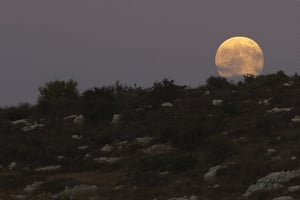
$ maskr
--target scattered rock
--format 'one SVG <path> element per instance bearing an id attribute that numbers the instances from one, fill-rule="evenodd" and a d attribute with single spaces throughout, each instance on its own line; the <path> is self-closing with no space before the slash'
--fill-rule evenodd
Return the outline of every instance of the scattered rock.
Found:
<path id="1" fill-rule="evenodd" d="M 167 107 L 172 108 L 173 106 L 174 105 L 169 102 L 165 102 L 160 105 L 163 107 Z"/>
<path id="2" fill-rule="evenodd" d="M 273 99 L 271 98 L 267 98 L 269 99 L 260 99 L 258 103 L 259 105 L 263 104 L 264 105 L 269 105 L 271 100 Z"/>
<path id="3" fill-rule="evenodd" d="M 35 171 L 40 172 L 54 171 L 59 169 L 62 167 L 59 165 L 54 165 L 52 166 L 48 166 L 36 168 Z"/>
<path id="4" fill-rule="evenodd" d="M 296 115 L 290 120 L 293 122 L 300 122 L 300 116 Z"/>
<path id="5" fill-rule="evenodd" d="M 25 193 L 31 193 L 35 192 L 38 188 L 39 186 L 43 184 L 43 182 L 39 181 L 37 182 L 32 183 L 34 184 L 28 185 L 26 186 L 24 190 Z"/>
<path id="6" fill-rule="evenodd" d="M 76 125 L 82 125 L 84 121 L 84 116 L 82 115 L 78 115 L 78 117 L 77 115 L 75 119 L 74 117 L 73 123 Z"/>
<path id="7" fill-rule="evenodd" d="M 86 155 L 85 153 L 84 160 L 89 160 L 87 159 L 91 158 L 91 154 L 87 153 Z"/>
<path id="8" fill-rule="evenodd" d="M 100 163 L 107 163 L 112 164 L 117 162 L 121 160 L 119 157 L 98 157 L 100 158 L 95 158 L 94 160 Z"/>
<path id="9" fill-rule="evenodd" d="M 85 150 L 89 147 L 86 145 L 81 145 L 83 146 L 79 146 L 78 149 L 79 150 Z"/>
<path id="10" fill-rule="evenodd" d="M 293 82 L 291 80 L 290 82 L 284 83 L 283 86 L 289 87 L 293 85 Z"/>
<path id="11" fill-rule="evenodd" d="M 153 137 L 140 137 L 142 138 L 137 138 L 135 139 L 138 144 L 145 145 L 150 143 L 153 139 Z"/>
<path id="12" fill-rule="evenodd" d="M 289 159 L 294 160 L 298 159 L 297 158 L 296 156 L 293 156 Z"/>
<path id="13" fill-rule="evenodd" d="M 75 115 L 70 115 L 63 118 L 63 120 L 74 119 L 79 115 L 73 114 Z"/>
<path id="14" fill-rule="evenodd" d="M 107 144 L 101 148 L 101 151 L 104 152 L 111 152 L 114 148 L 114 147 L 108 144 Z"/>
<path id="15" fill-rule="evenodd" d="M 26 198 L 26 196 L 24 195 L 15 195 L 14 198 L 16 200 L 25 200 Z"/>
<path id="16" fill-rule="evenodd" d="M 163 171 L 165 172 L 160 172 L 159 175 L 161 176 L 168 175 L 170 173 L 167 171 Z"/>
<path id="17" fill-rule="evenodd" d="M 218 166 L 211 167 L 208 171 L 208 172 L 204 174 L 204 178 L 203 176 L 205 182 L 210 183 L 212 183 L 216 181 L 216 174 L 218 170 L 226 168 L 226 166 L 220 165 L 216 165 Z"/>
<path id="18" fill-rule="evenodd" d="M 76 135 L 72 135 L 72 139 L 79 140 L 81 140 L 82 136 L 80 135 L 81 136 Z"/>
<path id="19" fill-rule="evenodd" d="M 60 155 L 56 158 L 60 160 L 64 159 L 64 156 L 63 155 Z"/>
<path id="20" fill-rule="evenodd" d="M 290 180 L 300 176 L 300 170 L 296 171 L 283 171 L 275 172 L 271 173 L 265 177 L 262 178 L 258 180 L 256 184 L 249 186 L 247 190 L 243 195 L 243 196 L 247 197 L 251 196 L 254 192 L 263 191 L 265 192 L 268 191 L 276 190 L 284 188 L 285 187 L 281 184 L 289 181 L 291 181 Z"/>
<path id="21" fill-rule="evenodd" d="M 36 129 L 40 129 L 44 127 L 44 125 L 42 124 L 37 124 L 37 122 L 34 123 L 36 124 L 31 125 L 33 124 L 28 124 L 22 128 L 23 133 L 24 132 L 28 132 Z"/>
<path id="22" fill-rule="evenodd" d="M 223 100 L 219 99 L 215 99 L 212 101 L 212 105 L 217 106 L 221 106 L 223 102 Z"/>
<path id="23" fill-rule="evenodd" d="M 267 155 L 271 156 L 272 155 L 276 154 L 278 152 L 274 149 L 268 149 L 267 151 Z"/>
<path id="24" fill-rule="evenodd" d="M 198 200 L 197 196 L 193 195 L 189 196 L 191 197 L 186 196 L 180 197 L 174 197 L 167 200 Z"/>
<path id="25" fill-rule="evenodd" d="M 8 167 L 9 170 L 12 170 L 16 167 L 17 163 L 15 162 L 13 162 L 9 164 Z"/>
<path id="26" fill-rule="evenodd" d="M 287 192 L 290 193 L 299 192 L 300 190 L 300 185 L 295 185 L 297 186 L 292 186 L 288 187 Z"/>
<path id="27" fill-rule="evenodd" d="M 12 121 L 12 125 L 24 125 L 24 126 L 29 124 L 28 121 L 28 119 L 22 119 L 18 120 Z"/>
<path id="28" fill-rule="evenodd" d="M 210 94 L 210 91 L 205 91 L 204 94 L 204 96 L 206 96 Z"/>
<path id="29" fill-rule="evenodd" d="M 122 185 L 118 185 L 114 187 L 114 190 L 119 190 L 124 186 Z"/>
<path id="30" fill-rule="evenodd" d="M 278 197 L 271 200 L 293 200 L 295 199 L 290 196 L 280 196 L 282 197 Z"/>
<path id="31" fill-rule="evenodd" d="M 65 190 L 56 195 L 55 194 L 55 198 L 66 199 L 78 199 L 85 198 L 89 196 L 95 195 L 98 189 L 99 188 L 95 185 L 87 185 L 83 184 L 81 185 L 77 185 L 71 188 L 67 187 L 66 186 Z"/>
<path id="32" fill-rule="evenodd" d="M 120 123 L 122 117 L 121 114 L 114 114 L 111 122 L 112 125 L 116 125 Z"/>
<path id="33" fill-rule="evenodd" d="M 173 149 L 171 145 L 169 144 L 153 144 L 151 147 L 144 149 L 143 150 L 144 153 L 153 154 L 157 154 L 168 153 L 172 151 Z"/>
<path id="34" fill-rule="evenodd" d="M 288 112 L 292 110 L 293 108 L 294 107 L 288 108 L 280 108 L 276 107 L 272 109 L 267 111 L 269 113 L 273 113 L 284 112 Z"/>

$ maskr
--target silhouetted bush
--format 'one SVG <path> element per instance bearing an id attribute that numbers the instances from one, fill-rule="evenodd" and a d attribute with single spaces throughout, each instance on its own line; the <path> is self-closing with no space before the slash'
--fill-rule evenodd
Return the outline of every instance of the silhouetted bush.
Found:
<path id="1" fill-rule="evenodd" d="M 228 88 L 232 85 L 227 81 L 227 79 L 223 77 L 209 77 L 206 82 L 208 87 L 210 88 L 223 89 Z"/>
<path id="2" fill-rule="evenodd" d="M 159 82 L 155 82 L 150 90 L 149 97 L 152 101 L 152 102 L 157 103 L 163 101 L 170 101 L 178 97 L 179 95 L 179 91 L 177 90 L 181 87 L 175 85 L 174 82 L 174 80 L 170 80 L 166 78 L 163 79 L 163 80 Z"/>
<path id="3" fill-rule="evenodd" d="M 244 76 L 244 83 L 249 85 L 258 87 L 263 86 L 272 86 L 276 85 L 281 84 L 290 80 L 290 77 L 287 75 L 282 71 L 278 71 L 277 73 L 273 74 L 266 75 L 262 75 L 256 76 L 248 74 Z"/>
<path id="4" fill-rule="evenodd" d="M 107 119 L 111 119 L 113 114 L 115 110 L 116 101 L 114 91 L 114 89 L 110 87 L 103 87 L 99 88 L 95 87 L 93 88 L 88 90 L 84 92 L 83 91 L 82 98 L 83 108 L 82 112 L 84 116 L 92 121 L 102 120 Z"/>
<path id="5" fill-rule="evenodd" d="M 32 114 L 33 114 L 34 110 L 34 107 L 31 105 L 27 103 L 22 103 L 17 106 L 7 107 L 0 110 L 0 114 L 3 119 L 11 120 L 12 121 L 22 119 L 27 117 Z"/>
<path id="6" fill-rule="evenodd" d="M 39 88 L 39 92 L 38 101 L 37 105 L 40 111 L 45 112 L 54 113 L 66 111 L 72 111 L 74 112 L 79 106 L 79 92 L 77 88 L 77 82 L 71 79 L 72 80 L 66 81 L 58 81 L 58 80 L 45 83 L 45 85 Z"/>

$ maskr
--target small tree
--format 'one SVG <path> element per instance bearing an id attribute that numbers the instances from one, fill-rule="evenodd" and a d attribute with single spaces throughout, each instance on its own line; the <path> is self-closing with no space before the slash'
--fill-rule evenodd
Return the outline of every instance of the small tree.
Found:
<path id="1" fill-rule="evenodd" d="M 83 108 L 83 114 L 89 119 L 93 121 L 101 120 L 106 119 L 111 119 L 112 116 L 115 109 L 115 93 L 113 88 L 111 87 L 105 87 L 97 88 L 99 87 L 95 87 L 93 88 L 88 90 L 84 92 L 83 92 L 82 96 Z"/>
<path id="2" fill-rule="evenodd" d="M 164 101 L 170 101 L 178 97 L 179 94 L 178 91 L 179 86 L 177 86 L 174 84 L 174 80 L 170 80 L 166 78 L 163 79 L 163 80 L 159 82 L 155 82 L 150 90 L 150 99 Z"/>
<path id="3" fill-rule="evenodd" d="M 229 87 L 230 85 L 230 84 L 227 80 L 226 78 L 222 77 L 209 77 L 206 82 L 208 87 L 220 89 L 224 89 Z"/>
<path id="4" fill-rule="evenodd" d="M 45 83 L 45 85 L 39 88 L 38 105 L 38 106 L 42 111 L 47 112 L 53 112 L 57 113 L 58 110 L 68 110 L 75 107 L 77 105 L 79 98 L 79 92 L 77 88 L 78 83 L 71 79 L 68 81 L 60 81 L 58 80 Z"/>

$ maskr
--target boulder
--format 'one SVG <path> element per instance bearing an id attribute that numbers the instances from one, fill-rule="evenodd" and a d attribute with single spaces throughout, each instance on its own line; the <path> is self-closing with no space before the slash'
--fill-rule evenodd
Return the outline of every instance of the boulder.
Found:
<path id="1" fill-rule="evenodd" d="M 122 115 L 121 117 L 121 114 L 114 114 L 111 122 L 112 125 L 116 125 L 120 123 Z"/>
<path id="2" fill-rule="evenodd" d="M 15 168 L 17 164 L 16 162 L 13 162 L 8 165 L 8 169 L 11 170 Z"/>
<path id="3" fill-rule="evenodd" d="M 165 102 L 160 105 L 163 107 L 172 108 L 173 106 L 174 105 L 169 102 Z"/>
<path id="4" fill-rule="evenodd" d="M 221 106 L 223 102 L 223 100 L 219 99 L 215 99 L 212 101 L 212 105 L 217 106 Z"/>
<path id="5" fill-rule="evenodd" d="M 41 172 L 54 171 L 59 169 L 62 167 L 59 165 L 52 165 L 54 166 L 50 166 L 40 167 L 35 169 L 36 172 Z"/>
<path id="6" fill-rule="evenodd" d="M 24 188 L 24 192 L 27 193 L 31 193 L 35 192 L 38 188 L 39 186 L 43 184 L 43 182 L 39 181 L 37 182 L 32 183 L 34 184 L 28 185 Z"/>
<path id="7" fill-rule="evenodd" d="M 293 200 L 295 199 L 290 196 L 280 196 L 282 197 L 278 197 L 271 200 Z"/>
<path id="8" fill-rule="evenodd" d="M 296 115 L 291 119 L 292 122 L 296 122 L 296 123 L 300 122 L 300 116 Z"/>
<path id="9" fill-rule="evenodd" d="M 205 173 L 203 177 L 205 182 L 210 183 L 210 184 L 215 182 L 216 180 L 216 174 L 218 170 L 226 168 L 227 167 L 222 165 L 219 165 L 212 167 L 207 171 L 209 172 Z"/>
<path id="10" fill-rule="evenodd" d="M 82 115 L 78 115 L 75 119 L 74 117 L 73 123 L 76 125 L 82 125 L 84 121 L 84 116 Z"/>
<path id="11" fill-rule="evenodd" d="M 98 190 L 98 186 L 94 185 L 87 185 L 83 184 L 81 185 L 77 185 L 73 187 L 69 188 L 70 187 L 66 187 L 65 190 L 54 196 L 54 198 L 65 199 L 81 199 L 86 198 L 89 196 L 96 195 L 96 193 Z"/>
<path id="12" fill-rule="evenodd" d="M 280 189 L 284 189 L 284 186 L 281 184 L 287 182 L 295 178 L 300 177 L 300 170 L 296 170 L 298 171 L 282 171 L 270 173 L 270 174 L 258 180 L 257 183 L 252 185 L 248 187 L 247 191 L 242 195 L 246 197 L 252 196 L 251 195 L 255 192 L 264 192 L 276 190 Z"/>
<path id="13" fill-rule="evenodd" d="M 101 149 L 102 152 L 111 152 L 114 148 L 114 147 L 108 144 L 104 145 Z"/>

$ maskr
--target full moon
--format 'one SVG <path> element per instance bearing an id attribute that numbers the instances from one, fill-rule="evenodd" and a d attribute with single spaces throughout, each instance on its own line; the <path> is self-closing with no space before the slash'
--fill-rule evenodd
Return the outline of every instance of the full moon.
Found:
<path id="1" fill-rule="evenodd" d="M 264 63 L 264 59 L 263 52 L 259 45 L 253 40 L 247 37 L 240 36 L 236 36 L 226 40 L 218 47 L 215 58 L 215 62 L 219 75 L 223 77 L 231 77 L 245 75 L 249 74 L 254 75 L 259 75 L 263 68 Z"/>

